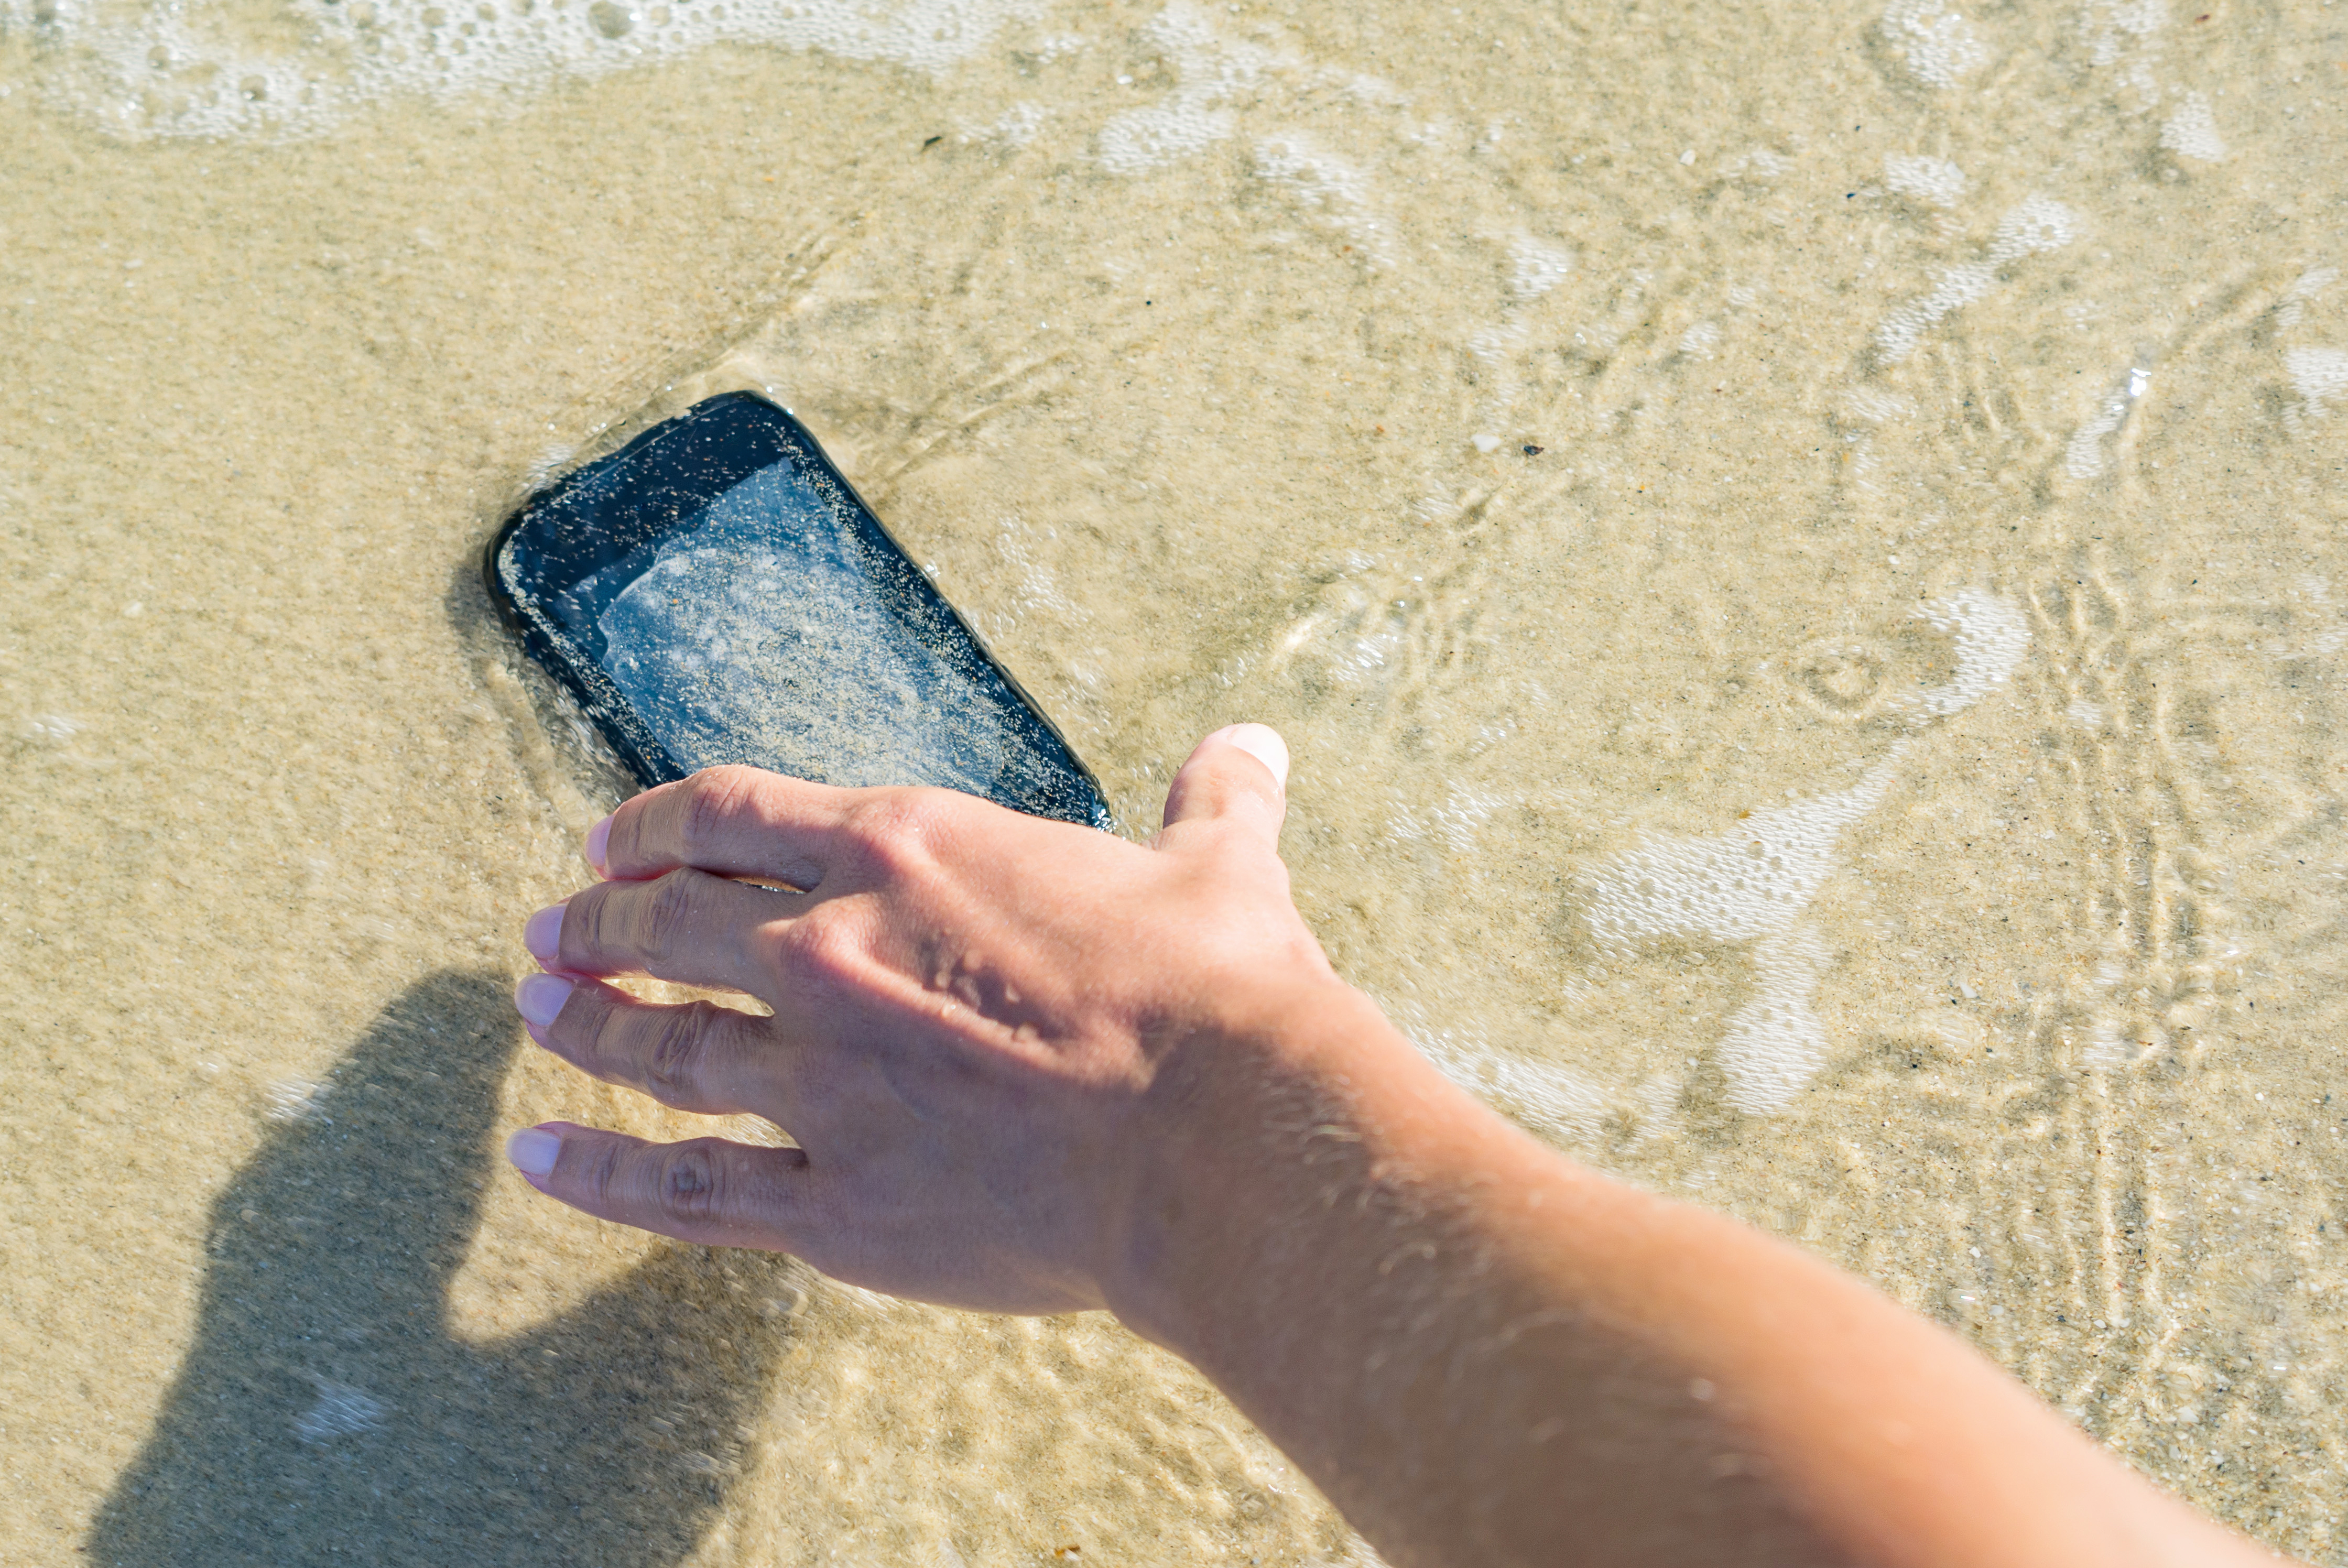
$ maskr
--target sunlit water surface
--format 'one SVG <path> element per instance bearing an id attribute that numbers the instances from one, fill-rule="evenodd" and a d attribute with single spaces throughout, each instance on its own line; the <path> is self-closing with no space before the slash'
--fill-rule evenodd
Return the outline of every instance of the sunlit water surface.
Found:
<path id="1" fill-rule="evenodd" d="M 2342 1030 L 2348 879 L 2338 678 L 2348 646 L 2348 5 L 2196 4 L 1448 6 L 967 4 L 0 0 L 0 536 L 5 536 L 6 1085 L 0 1088 L 0 1534 L 29 1561 L 721 1563 L 1337 1563 L 1359 1553 L 1323 1502 L 1193 1376 L 1101 1321 L 1004 1322 L 890 1305 L 778 1261 L 650 1244 L 531 1201 L 492 1154 L 507 1128 L 558 1115 L 653 1132 L 682 1125 L 524 1050 L 505 1001 L 524 914 L 582 880 L 574 844 L 615 783 L 493 622 L 474 575 L 479 545 L 531 483 L 705 390 L 757 385 L 794 408 L 1097 769 L 1136 835 L 1197 734 L 1239 717 L 1280 725 L 1297 757 L 1285 846 L 1306 913 L 1336 959 L 1447 1069 L 1560 1149 L 1800 1241 L 1964 1334 L 2138 1468 L 2281 1549 L 2347 1562 Z"/>

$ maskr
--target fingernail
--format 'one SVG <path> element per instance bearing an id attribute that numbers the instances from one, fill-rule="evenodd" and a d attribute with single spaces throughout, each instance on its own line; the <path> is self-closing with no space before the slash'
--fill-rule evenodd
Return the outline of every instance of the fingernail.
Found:
<path id="1" fill-rule="evenodd" d="M 1289 772 L 1288 750 L 1282 737 L 1270 727 L 1254 723 L 1246 723 L 1232 727 L 1227 737 L 1230 743 L 1254 757 L 1267 768 L 1283 789 Z"/>
<path id="2" fill-rule="evenodd" d="M 515 1001 L 518 1011 L 532 1027 L 544 1028 L 551 1025 L 573 990 L 573 982 L 551 975 L 537 974 L 524 976 L 516 987 Z"/>
<path id="3" fill-rule="evenodd" d="M 613 817 L 607 814 L 590 829 L 585 839 L 583 850 L 585 858 L 600 874 L 605 870 L 608 849 L 608 841 Z"/>
<path id="4" fill-rule="evenodd" d="M 509 1160 L 520 1173 L 534 1180 L 542 1180 L 551 1174 L 559 1155 L 561 1140 L 557 1135 L 536 1128 L 520 1130 L 510 1136 L 506 1150 Z"/>
<path id="5" fill-rule="evenodd" d="M 565 906 L 559 904 L 536 913 L 527 922 L 522 934 L 526 949 L 541 963 L 552 963 L 559 951 L 559 940 Z"/>

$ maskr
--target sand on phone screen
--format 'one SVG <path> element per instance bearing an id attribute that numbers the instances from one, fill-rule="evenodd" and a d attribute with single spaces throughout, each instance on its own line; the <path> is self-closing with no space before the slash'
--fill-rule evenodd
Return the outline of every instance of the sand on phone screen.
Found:
<path id="1" fill-rule="evenodd" d="M 1191 1372 L 1099 1318 L 1012 1321 L 891 1305 L 778 1259 L 677 1249 L 536 1201 L 495 1154 L 505 1130 L 557 1117 L 676 1137 L 689 1125 L 528 1048 L 507 1002 L 524 916 L 584 881 L 577 840 L 621 787 L 582 726 L 514 652 L 478 586 L 479 547 L 530 488 L 699 386 L 760 386 L 791 407 L 1063 730 L 1138 835 L 1196 736 L 1239 718 L 1278 725 L 1296 758 L 1283 853 L 1330 954 L 1447 1072 L 1576 1158 L 1789 1237 L 1962 1333 L 2138 1470 L 2281 1551 L 2346 1562 L 2348 979 L 2348 9 L 2177 3 L 1447 5 L 553 0 L 0 0 L 0 732 L 8 759 L 0 885 L 0 1538 L 26 1561 L 991 1564 L 1367 1562 L 1324 1501 Z"/>

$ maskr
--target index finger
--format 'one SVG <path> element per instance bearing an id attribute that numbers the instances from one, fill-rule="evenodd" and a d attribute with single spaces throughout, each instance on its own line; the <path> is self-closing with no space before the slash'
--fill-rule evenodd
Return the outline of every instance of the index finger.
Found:
<path id="1" fill-rule="evenodd" d="M 642 880 L 687 866 L 723 877 L 766 878 L 809 892 L 820 882 L 843 820 L 846 804 L 852 792 L 741 765 L 708 769 L 633 797 L 589 831 L 585 857 L 610 880 Z"/>

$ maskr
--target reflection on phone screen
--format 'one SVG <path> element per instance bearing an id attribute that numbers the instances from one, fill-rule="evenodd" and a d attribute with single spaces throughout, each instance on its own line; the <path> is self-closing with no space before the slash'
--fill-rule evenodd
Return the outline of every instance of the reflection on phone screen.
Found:
<path id="1" fill-rule="evenodd" d="M 744 761 L 846 787 L 922 781 L 992 796 L 1047 764 L 1026 742 L 1025 715 L 1000 679 L 974 678 L 918 636 L 878 591 L 851 523 L 787 462 L 752 473 L 710 503 L 697 521 L 576 583 L 556 605 L 556 615 L 600 652 L 598 663 L 664 748 L 685 769 Z"/>
<path id="2" fill-rule="evenodd" d="M 530 652 L 569 687 L 643 784 L 651 785 L 717 764 L 744 763 L 842 787 L 920 783 L 964 790 L 1034 814 L 1108 829 L 1114 820 L 1096 779 L 855 493 L 803 426 L 766 397 L 738 391 L 708 398 L 533 495 L 491 542 L 484 562 L 489 590 Z"/>

